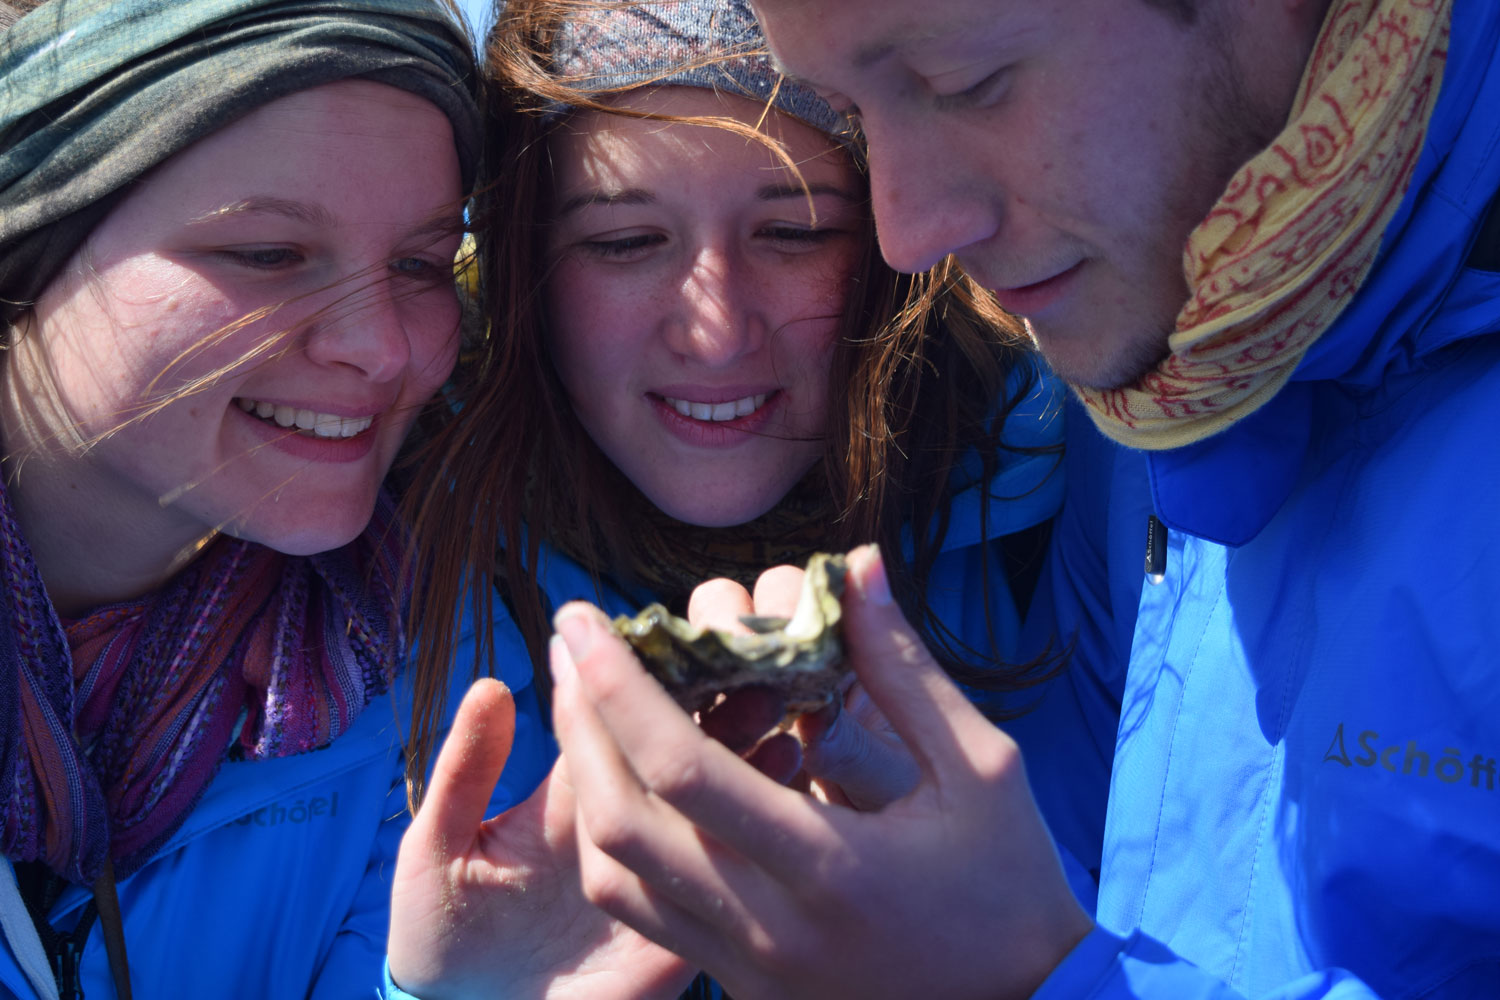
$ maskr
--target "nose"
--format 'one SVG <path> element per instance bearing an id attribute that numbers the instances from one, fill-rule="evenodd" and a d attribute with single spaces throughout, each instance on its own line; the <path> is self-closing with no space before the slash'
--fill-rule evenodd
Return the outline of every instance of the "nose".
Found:
<path id="1" fill-rule="evenodd" d="M 942 129 L 915 122 L 884 122 L 867 117 L 862 123 L 869 146 L 871 200 L 881 254 L 894 270 L 909 273 L 925 272 L 947 256 L 996 236 L 1002 223 L 998 183 L 966 167 L 967 156 Z"/>
<path id="2" fill-rule="evenodd" d="M 676 291 L 676 301 L 665 319 L 664 336 L 668 348 L 680 357 L 710 368 L 726 366 L 758 349 L 764 342 L 767 326 L 760 304 L 764 297 L 756 293 L 751 265 L 724 248 L 704 247 L 695 253 Z"/>
<path id="3" fill-rule="evenodd" d="M 346 281 L 330 290 L 326 302 L 312 314 L 305 353 L 317 364 L 353 369 L 373 383 L 385 383 L 397 378 L 412 362 L 412 346 L 398 297 L 400 293 L 386 275 L 363 276 Z"/>

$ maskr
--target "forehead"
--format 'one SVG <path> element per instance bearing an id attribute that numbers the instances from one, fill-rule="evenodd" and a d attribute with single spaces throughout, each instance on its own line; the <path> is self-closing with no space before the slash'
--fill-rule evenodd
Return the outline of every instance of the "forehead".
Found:
<path id="1" fill-rule="evenodd" d="M 962 36 L 977 27 L 989 25 L 1016 5 L 995 0 L 925 0 L 919 4 L 906 0 L 755 0 L 754 5 L 773 53 L 791 75 L 816 81 L 825 67 L 864 69 L 896 50 L 916 50 Z"/>
<path id="2" fill-rule="evenodd" d="M 181 151 L 150 173 L 128 198 L 139 211 L 158 212 L 165 221 L 182 213 L 228 206 L 252 195 L 316 200 L 351 221 L 398 221 L 432 213 L 445 203 L 457 204 L 460 183 L 457 155 L 449 120 L 435 105 L 398 88 L 372 82 L 350 80 L 316 87 L 269 102 Z"/>

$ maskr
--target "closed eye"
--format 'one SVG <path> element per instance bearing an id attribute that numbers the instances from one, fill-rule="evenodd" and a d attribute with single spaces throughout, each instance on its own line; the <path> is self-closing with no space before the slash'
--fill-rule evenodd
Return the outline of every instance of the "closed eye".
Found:
<path id="1" fill-rule="evenodd" d="M 979 108 L 991 103 L 999 97 L 1009 79 L 1009 66 L 998 69 L 964 90 L 953 94 L 938 94 L 933 100 L 938 111 L 958 111 Z"/>
<path id="2" fill-rule="evenodd" d="M 215 251 L 215 255 L 232 263 L 257 270 L 276 270 L 291 267 L 301 263 L 304 259 L 301 253 L 289 247 L 252 247 L 222 249 Z"/>
<path id="3" fill-rule="evenodd" d="M 770 240 L 780 249 L 785 252 L 796 253 L 805 252 L 822 244 L 834 237 L 843 234 L 843 230 L 832 228 L 811 228 L 786 225 L 766 226 L 757 232 L 757 236 Z"/>
<path id="4" fill-rule="evenodd" d="M 665 236 L 653 233 L 643 233 L 608 239 L 596 239 L 583 241 L 579 246 L 587 253 L 604 259 L 629 260 L 642 256 L 653 247 L 665 242 Z"/>

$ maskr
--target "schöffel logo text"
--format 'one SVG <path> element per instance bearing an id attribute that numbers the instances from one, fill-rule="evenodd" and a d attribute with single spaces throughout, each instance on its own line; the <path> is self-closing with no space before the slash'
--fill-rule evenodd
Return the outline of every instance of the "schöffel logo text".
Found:
<path id="1" fill-rule="evenodd" d="M 338 793 L 334 792 L 329 796 L 316 796 L 283 801 L 260 808 L 235 821 L 238 825 L 275 826 L 287 823 L 299 824 L 309 822 L 325 816 L 337 816 Z"/>
<path id="2" fill-rule="evenodd" d="M 1360 731 L 1354 739 L 1360 752 L 1351 756 L 1346 747 L 1344 723 L 1340 723 L 1322 760 L 1346 766 L 1380 767 L 1392 773 L 1421 778 L 1432 778 L 1448 784 L 1464 783 L 1473 788 L 1495 791 L 1496 773 L 1496 759 L 1476 752 L 1465 761 L 1465 754 L 1456 748 L 1444 747 L 1432 752 L 1412 740 L 1391 742 L 1383 741 L 1379 732 L 1372 730 Z"/>

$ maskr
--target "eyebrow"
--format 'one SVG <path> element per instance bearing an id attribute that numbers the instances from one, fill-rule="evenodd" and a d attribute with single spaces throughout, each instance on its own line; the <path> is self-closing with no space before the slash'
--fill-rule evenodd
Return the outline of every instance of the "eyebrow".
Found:
<path id="1" fill-rule="evenodd" d="M 569 214 L 590 206 L 643 205 L 653 204 L 658 200 L 655 194 L 645 189 L 633 188 L 620 191 L 590 191 L 579 194 L 565 200 L 558 209 L 555 218 L 560 219 Z M 789 198 L 802 198 L 807 196 L 830 195 L 855 204 L 862 200 L 858 195 L 834 184 L 816 183 L 804 186 L 793 184 L 773 184 L 763 186 L 756 191 L 757 200 L 771 201 Z"/>
<path id="2" fill-rule="evenodd" d="M 261 214 L 279 215 L 312 225 L 330 228 L 337 227 L 338 221 L 324 206 L 272 196 L 253 196 L 209 211 L 192 220 L 191 224 L 202 224 L 242 215 Z"/>
<path id="3" fill-rule="evenodd" d="M 763 186 L 757 192 L 757 199 L 764 201 L 770 201 L 788 198 L 804 198 L 808 196 L 831 195 L 854 204 L 863 200 L 859 195 L 835 184 L 825 183 L 812 183 L 805 186 L 797 184 L 776 184 Z"/>
<path id="4" fill-rule="evenodd" d="M 653 193 L 645 189 L 634 188 L 618 191 L 591 190 L 581 193 L 565 200 L 559 207 L 554 216 L 559 219 L 571 213 L 592 205 L 641 205 L 654 203 L 657 199 Z"/>

